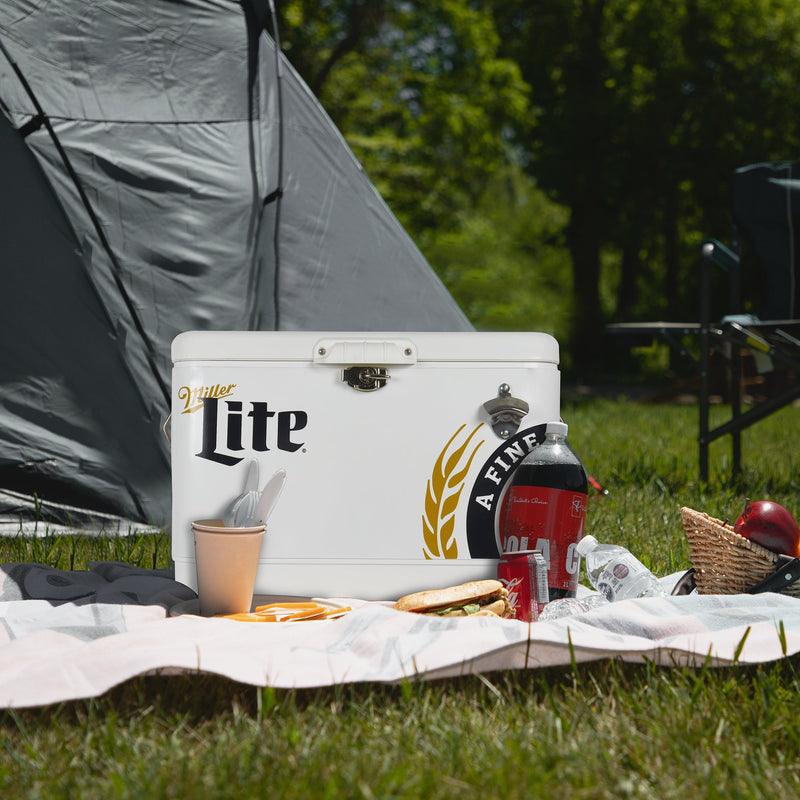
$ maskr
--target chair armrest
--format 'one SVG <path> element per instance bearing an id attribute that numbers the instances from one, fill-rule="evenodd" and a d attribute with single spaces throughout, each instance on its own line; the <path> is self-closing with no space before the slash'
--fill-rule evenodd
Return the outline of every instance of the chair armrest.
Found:
<path id="1" fill-rule="evenodd" d="M 701 248 L 702 256 L 723 269 L 728 272 L 732 272 L 738 269 L 740 264 L 740 256 L 728 247 L 716 239 L 705 239 L 702 243 Z"/>

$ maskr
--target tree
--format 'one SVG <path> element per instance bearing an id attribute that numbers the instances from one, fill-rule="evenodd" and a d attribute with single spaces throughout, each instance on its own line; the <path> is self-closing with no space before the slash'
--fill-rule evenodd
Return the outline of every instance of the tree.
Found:
<path id="1" fill-rule="evenodd" d="M 566 0 L 439 0 L 427 4 L 389 0 L 291 0 L 281 5 L 283 40 L 288 56 L 321 98 L 383 196 L 432 261 L 449 259 L 487 223 L 486 196 L 498 197 L 496 177 L 522 164 L 539 192 L 568 210 L 566 240 L 571 259 L 572 320 L 566 348 L 584 372 L 602 365 L 606 350 L 602 325 L 610 318 L 642 318 L 675 314 L 697 317 L 697 245 L 704 234 L 727 238 L 731 223 L 728 196 L 733 168 L 750 162 L 797 158 L 800 96 L 794 90 L 796 66 L 800 61 L 800 5 L 794 0 Z M 447 260 L 439 266 L 448 285 L 457 285 L 461 277 Z M 476 302 L 470 313 L 498 322 L 488 305 Z M 541 284 L 541 265 L 531 263 L 531 285 Z M 540 231 L 530 224 L 531 250 Z"/>
<path id="2" fill-rule="evenodd" d="M 560 341 L 567 334 L 571 279 L 569 255 L 562 239 L 568 216 L 567 211 L 548 200 L 531 179 L 518 167 L 511 166 L 495 173 L 475 207 L 460 209 L 458 224 L 448 231 L 432 231 L 422 235 L 420 244 L 432 262 L 438 265 L 440 275 L 463 310 L 483 330 L 538 330 L 553 334 Z M 569 360 L 569 353 L 563 353 L 562 365 Z"/>
<path id="3" fill-rule="evenodd" d="M 446 0 L 424 4 L 366 0 L 317 3 L 297 0 L 283 5 L 283 45 L 291 61 L 322 100 L 375 184 L 476 327 L 486 330 L 543 329 L 559 336 L 567 332 L 569 263 L 563 240 L 566 211 L 552 203 L 518 167 L 522 155 L 508 137 L 511 126 L 525 126 L 528 110 L 527 88 L 514 62 L 498 57 L 499 41 L 491 14 L 473 4 Z"/>
<path id="4" fill-rule="evenodd" d="M 304 78 L 310 89 L 319 97 L 331 73 L 342 60 L 354 54 L 364 55 L 367 40 L 376 34 L 388 19 L 389 3 L 385 0 L 323 0 L 319 3 L 308 0 L 290 0 L 285 3 L 278 3 L 276 9 L 283 48 L 293 65 Z"/>
<path id="5" fill-rule="evenodd" d="M 546 191 L 571 210 L 567 237 L 573 263 L 574 315 L 571 348 L 579 367 L 601 364 L 604 351 L 600 294 L 602 253 L 610 249 L 619 256 L 621 275 L 617 306 L 622 313 L 641 311 L 640 296 L 649 287 L 648 311 L 654 303 L 695 307 L 695 254 L 689 249 L 701 231 L 719 234 L 720 212 L 728 213 L 727 192 L 733 167 L 752 161 L 795 157 L 798 144 L 799 99 L 793 85 L 800 54 L 800 9 L 795 0 L 732 0 L 722 5 L 706 0 L 492 0 L 502 44 L 500 54 L 515 59 L 531 89 L 531 125 L 517 128 L 519 140 L 529 155 L 528 169 Z"/>
<path id="6" fill-rule="evenodd" d="M 497 57 L 499 41 L 490 13 L 462 0 L 439 0 L 429 3 L 382 0 L 292 0 L 284 5 L 281 20 L 282 40 L 289 59 L 320 98 L 384 198 L 415 238 L 428 229 L 448 230 L 455 223 L 460 210 L 478 201 L 490 176 L 510 158 L 511 145 L 506 134 L 511 124 L 522 124 L 527 110 L 527 90 L 514 61 Z"/>

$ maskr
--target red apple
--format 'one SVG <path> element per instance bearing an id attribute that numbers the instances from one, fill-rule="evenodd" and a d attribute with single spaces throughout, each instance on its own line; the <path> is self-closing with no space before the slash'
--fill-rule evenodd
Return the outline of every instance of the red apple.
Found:
<path id="1" fill-rule="evenodd" d="M 796 556 L 800 556 L 800 530 L 793 516 L 780 504 L 770 501 L 761 501 L 751 502 L 747 498 L 743 512 L 734 525 L 734 531 L 744 537 L 774 552 Z"/>

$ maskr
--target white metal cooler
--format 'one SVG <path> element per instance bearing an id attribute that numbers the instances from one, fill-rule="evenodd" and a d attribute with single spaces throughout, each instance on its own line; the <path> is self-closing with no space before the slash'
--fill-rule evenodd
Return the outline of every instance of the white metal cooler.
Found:
<path id="1" fill-rule="evenodd" d="M 544 333 L 186 332 L 174 339 L 171 432 L 173 493 L 172 550 L 177 580 L 197 588 L 191 520 L 221 517 L 242 489 L 250 459 L 258 461 L 261 487 L 279 467 L 287 470 L 286 486 L 268 524 L 260 559 L 255 592 L 265 594 L 391 599 L 419 589 L 441 587 L 496 575 L 499 508 L 515 466 L 543 437 L 546 422 L 560 417 L 560 379 L 557 342 Z"/>

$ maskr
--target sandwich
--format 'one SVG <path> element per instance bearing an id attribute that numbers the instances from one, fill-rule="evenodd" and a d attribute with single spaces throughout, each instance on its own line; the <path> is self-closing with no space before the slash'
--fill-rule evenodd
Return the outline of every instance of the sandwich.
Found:
<path id="1" fill-rule="evenodd" d="M 499 580 L 487 579 L 488 580 L 473 581 L 455 586 L 441 589 L 420 591 L 402 597 L 393 605 L 395 609 L 432 616 L 452 617 L 469 616 L 484 616 L 513 617 L 513 610 L 508 600 L 508 591 Z"/>

